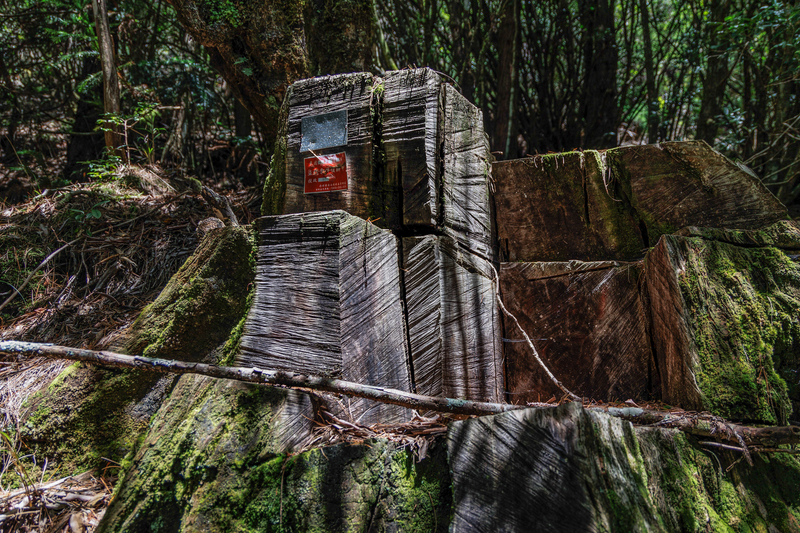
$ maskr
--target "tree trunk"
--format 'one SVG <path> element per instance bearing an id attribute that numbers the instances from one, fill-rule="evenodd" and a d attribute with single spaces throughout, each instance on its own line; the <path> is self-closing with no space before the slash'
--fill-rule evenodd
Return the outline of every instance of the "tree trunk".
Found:
<path id="1" fill-rule="evenodd" d="M 585 74 L 582 93 L 583 99 L 580 117 L 583 124 L 583 138 L 581 144 L 583 148 L 608 148 L 616 145 L 616 131 L 618 119 L 618 109 L 616 80 L 618 57 L 614 27 L 614 0 L 603 0 L 599 2 L 581 0 L 578 7 L 580 20 L 585 32 L 583 36 L 583 58 Z"/>
<path id="2" fill-rule="evenodd" d="M 108 22 L 106 0 L 93 0 L 92 3 L 95 20 L 99 54 L 101 62 L 103 77 L 103 94 L 104 110 L 106 114 L 119 114 L 121 110 L 120 99 L 120 94 L 114 57 L 114 47 Z M 123 143 L 120 126 L 107 121 L 105 127 L 105 139 L 106 147 L 109 151 L 120 157 L 125 157 L 125 152 L 120 149 Z"/>
<path id="3" fill-rule="evenodd" d="M 238 99 L 234 99 L 234 122 L 235 136 L 239 138 L 246 138 L 250 136 L 252 131 L 252 120 L 249 112 L 241 103 Z"/>
<path id="4" fill-rule="evenodd" d="M 648 111 L 647 120 L 648 143 L 656 143 L 659 139 L 659 124 L 660 114 L 657 90 L 656 87 L 656 74 L 654 66 L 650 24 L 649 8 L 647 0 L 640 0 L 640 5 L 643 39 L 646 82 L 647 100 L 647 107 Z"/>
<path id="5" fill-rule="evenodd" d="M 518 80 L 518 69 L 520 50 L 520 0 L 506 0 L 502 20 L 499 31 L 499 73 L 497 85 L 497 101 L 494 124 L 493 148 L 494 152 L 503 152 L 502 159 L 512 159 L 518 157 L 515 140 L 517 129 L 516 124 L 517 120 Z"/>
<path id="6" fill-rule="evenodd" d="M 730 0 L 721 0 L 708 3 L 709 12 L 707 26 L 707 62 L 697 126 L 696 139 L 701 139 L 713 146 L 718 130 L 717 117 L 722 113 L 722 103 L 729 73 L 727 54 L 722 49 L 725 44 L 724 39 L 720 39 L 719 33 L 730 10 Z"/>
<path id="7" fill-rule="evenodd" d="M 207 51 L 212 65 L 230 85 L 236 97 L 250 112 L 254 120 L 264 133 L 266 146 L 272 147 L 277 129 L 278 113 L 287 87 L 296 80 L 315 75 L 343 72 L 370 70 L 373 64 L 372 49 L 376 24 L 371 0 L 344 1 L 340 0 L 314 0 L 303 10 L 302 4 L 291 0 L 266 0 L 262 2 L 243 4 L 225 3 L 226 9 L 211 0 L 168 0 L 175 10 L 179 21 L 197 42 L 203 45 Z"/>
<path id="8" fill-rule="evenodd" d="M 101 118 L 101 109 L 97 103 L 102 97 L 99 87 L 87 87 L 79 96 L 72 126 L 67 147 L 66 164 L 62 173 L 63 178 L 71 182 L 87 181 L 88 162 L 97 160 L 102 158 L 104 147 L 104 138 L 102 133 L 95 131 L 98 122 Z M 83 60 L 81 77 L 85 78 L 100 67 L 96 58 L 88 57 Z"/>

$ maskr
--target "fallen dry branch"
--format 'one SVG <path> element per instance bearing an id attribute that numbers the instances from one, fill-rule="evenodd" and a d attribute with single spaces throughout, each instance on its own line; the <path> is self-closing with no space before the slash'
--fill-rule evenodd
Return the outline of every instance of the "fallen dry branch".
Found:
<path id="1" fill-rule="evenodd" d="M 94 351 L 47 344 L 12 341 L 0 341 L 0 354 L 68 359 L 108 366 L 134 368 L 162 373 L 193 374 L 287 388 L 343 394 L 401 406 L 417 410 L 468 415 L 490 415 L 529 407 L 525 405 L 505 404 L 426 396 L 383 387 L 365 385 L 337 379 L 253 368 L 228 367 L 127 355 L 106 351 Z M 660 411 L 635 407 L 618 408 L 593 406 L 588 408 L 630 421 L 634 424 L 677 429 L 696 436 L 714 439 L 739 445 L 748 457 L 749 446 L 772 448 L 781 445 L 800 443 L 800 426 L 773 427 L 753 427 L 733 424 L 711 414 L 685 411 Z"/>
<path id="2" fill-rule="evenodd" d="M 256 368 L 224 367 L 205 364 L 127 355 L 106 351 L 85 350 L 49 344 L 12 341 L 0 341 L 0 354 L 30 356 L 40 356 L 73 360 L 108 366 L 134 368 L 161 373 L 196 374 L 217 378 L 249 382 L 258 384 L 335 393 L 364 398 L 423 411 L 427 410 L 468 415 L 479 415 L 494 414 L 521 408 L 523 406 L 419 395 L 394 389 L 367 385 L 325 377 L 296 374 L 291 372 L 266 370 Z"/>
<path id="3" fill-rule="evenodd" d="M 410 448 L 418 461 L 424 459 L 430 446 L 435 438 L 445 435 L 447 431 L 446 421 L 439 415 L 430 418 L 415 415 L 411 421 L 398 424 L 380 424 L 364 425 L 343 420 L 325 410 L 321 410 L 319 414 L 322 421 L 314 431 L 314 438 L 308 443 L 307 448 L 336 444 L 341 442 L 358 443 L 373 439 L 385 439 L 399 447 Z"/>
<path id="4" fill-rule="evenodd" d="M 735 443 L 739 445 L 771 447 L 782 445 L 800 443 L 800 427 L 796 426 L 764 427 L 754 427 L 735 424 L 708 413 L 702 413 L 687 411 L 660 411 L 630 407 L 623 408 L 607 407 L 594 407 L 590 409 L 603 411 L 609 414 L 629 421 L 635 424 L 678 429 L 699 437 L 711 437 L 716 439 Z"/>

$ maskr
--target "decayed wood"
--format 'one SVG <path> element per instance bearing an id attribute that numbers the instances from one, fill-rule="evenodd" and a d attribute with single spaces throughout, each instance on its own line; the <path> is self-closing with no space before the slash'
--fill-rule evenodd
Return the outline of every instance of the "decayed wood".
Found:
<path id="1" fill-rule="evenodd" d="M 550 155 L 493 163 L 492 173 L 496 186 L 495 200 L 498 238 L 501 260 L 509 261 L 628 260 L 641 258 L 646 247 L 633 211 L 613 185 L 604 182 L 604 166 L 597 151 L 587 151 Z"/>
<path id="2" fill-rule="evenodd" d="M 702 226 L 716 228 L 755 229 L 788 217 L 786 209 L 756 177 L 745 171 L 701 141 L 669 142 L 653 145 L 624 147 L 610 150 L 606 153 L 611 172 L 610 176 L 623 182 L 623 188 L 630 191 L 630 200 L 647 229 L 648 246 L 654 245 L 660 235 L 673 232 L 685 226 Z"/>
<path id="3" fill-rule="evenodd" d="M 441 210 L 438 184 L 441 178 L 440 163 L 441 130 L 440 125 L 443 104 L 442 77 L 430 69 L 422 68 L 389 72 L 384 79 L 384 92 L 382 121 L 382 137 L 386 159 L 386 179 L 388 187 L 399 186 L 402 191 L 402 224 L 407 227 L 436 227 Z"/>
<path id="4" fill-rule="evenodd" d="M 572 261 L 567 263 L 502 263 L 500 269 L 500 285 L 504 301 L 523 329 L 536 335 L 536 344 L 546 367 L 570 390 L 583 397 L 606 401 L 658 397 L 660 392 L 657 371 L 647 335 L 647 316 L 639 285 L 642 272 L 641 263 L 597 262 Z M 512 403 L 543 401 L 553 396 L 560 397 L 564 394 L 534 359 L 529 347 L 512 321 L 507 319 L 504 323 L 504 348 L 508 389 Z"/>
<path id="5" fill-rule="evenodd" d="M 51 357 L 115 367 L 129 367 L 161 373 L 196 374 L 223 379 L 228 379 L 265 385 L 342 394 L 422 411 L 433 411 L 469 415 L 492 414 L 522 408 L 514 405 L 421 395 L 382 386 L 374 386 L 321 376 L 306 375 L 289 371 L 263 370 L 258 368 L 224 367 L 205 364 L 127 355 L 106 351 L 94 351 L 47 344 L 12 341 L 0 341 L 0 354 Z"/>
<path id="6" fill-rule="evenodd" d="M 646 281 L 650 298 L 650 306 L 653 346 L 658 363 L 662 387 L 662 397 L 664 401 L 674 405 L 679 405 L 687 409 L 702 409 L 703 403 L 702 394 L 694 377 L 693 369 L 697 367 L 699 361 L 694 344 L 690 342 L 691 335 L 684 317 L 686 310 L 675 273 L 677 266 L 674 255 L 670 253 L 667 241 L 662 239 L 650 252 L 647 257 Z"/>
<path id="7" fill-rule="evenodd" d="M 772 246 L 789 251 L 800 251 L 800 221 L 794 220 L 784 220 L 756 230 L 746 230 L 711 228 L 688 226 L 679 230 L 676 234 L 687 237 L 700 237 L 745 247 L 759 247 Z"/>
<path id="8" fill-rule="evenodd" d="M 447 232 L 468 249 L 474 250 L 490 258 L 494 257 L 492 242 L 494 235 L 491 195 L 491 155 L 487 137 L 484 132 L 482 112 L 469 102 L 450 85 L 444 85 L 444 113 L 443 120 L 444 170 L 442 178 L 442 196 L 443 224 Z"/>
<path id="9" fill-rule="evenodd" d="M 705 238 L 664 235 L 646 258 L 646 276 L 652 319 L 652 341 L 661 376 L 664 401 L 687 409 L 709 410 L 727 418 L 773 423 L 797 419 L 800 406 L 800 386 L 796 378 L 800 360 L 796 347 L 800 341 L 797 318 L 800 313 L 800 267 L 781 251 L 772 247 L 755 248 L 738 246 Z"/>
<path id="10" fill-rule="evenodd" d="M 368 73 L 354 73 L 304 80 L 294 83 L 287 92 L 287 134 L 285 154 L 285 162 L 281 163 L 278 156 L 275 164 L 285 164 L 286 187 L 284 213 L 294 213 L 343 209 L 354 215 L 364 218 L 382 218 L 382 200 L 377 193 L 381 185 L 375 182 L 372 163 L 373 141 L 373 119 L 370 106 L 378 104 L 378 96 L 373 94 L 376 79 Z M 304 161 L 306 157 L 329 154 L 344 152 L 347 160 L 348 190 L 334 192 L 311 194 L 304 194 Z M 300 153 L 302 118 L 343 110 L 347 110 L 347 145 Z"/>
<path id="11" fill-rule="evenodd" d="M 417 392 L 434 396 L 452 396 L 485 401 L 501 401 L 504 389 L 500 340 L 500 319 L 496 302 L 491 263 L 461 249 L 456 241 L 449 237 L 426 236 L 403 238 L 403 258 L 404 282 L 411 355 Z"/>
<path id="12" fill-rule="evenodd" d="M 397 241 L 391 233 L 342 211 L 263 217 L 258 220 L 259 236 L 255 299 L 244 328 L 237 364 L 342 378 L 362 383 L 411 390 L 404 330 L 404 320 L 400 295 Z M 386 419 L 390 413 L 379 414 L 384 407 L 357 403 L 349 407 L 355 417 L 364 416 L 363 420 Z M 395 417 L 403 414 L 392 408 Z"/>

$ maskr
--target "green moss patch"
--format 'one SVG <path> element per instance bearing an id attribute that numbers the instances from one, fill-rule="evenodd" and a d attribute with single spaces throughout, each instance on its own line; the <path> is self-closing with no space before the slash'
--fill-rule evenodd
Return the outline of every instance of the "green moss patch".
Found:
<path id="1" fill-rule="evenodd" d="M 187 375 L 182 378 L 153 421 L 151 429 L 136 453 L 127 462 L 125 471 L 99 532 L 161 531 L 316 532 L 347 531 L 446 531 L 450 506 L 449 482 L 443 448 L 434 448 L 428 458 L 416 464 L 409 450 L 400 450 L 381 440 L 357 446 L 339 445 L 288 456 L 281 436 L 294 421 L 285 415 L 286 402 L 298 401 L 288 391 Z"/>
<path id="2" fill-rule="evenodd" d="M 777 424 L 785 424 L 800 401 L 800 385 L 797 378 L 800 360 L 800 266 L 776 248 L 744 248 L 725 243 L 697 238 L 673 239 L 683 262 L 677 276 L 685 307 L 686 319 L 698 354 L 699 364 L 694 371 L 707 408 L 713 412 L 728 419 Z"/>
<path id="3" fill-rule="evenodd" d="M 137 440 L 176 378 L 135 370 L 104 369 L 75 364 L 49 387 L 31 399 L 22 438 L 33 447 L 38 457 L 55 458 L 65 471 L 72 472 L 102 465 L 105 457 L 117 462 L 133 449 Z M 221 228 L 208 234 L 195 253 L 171 280 L 154 303 L 145 309 L 135 323 L 126 346 L 127 353 L 196 361 L 209 357 L 229 336 L 231 330 L 247 312 L 249 288 L 254 277 L 253 244 L 246 228 Z"/>

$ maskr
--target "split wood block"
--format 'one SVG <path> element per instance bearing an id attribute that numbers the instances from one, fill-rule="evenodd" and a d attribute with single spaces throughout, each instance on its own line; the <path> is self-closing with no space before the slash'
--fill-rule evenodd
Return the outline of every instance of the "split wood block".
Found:
<path id="1" fill-rule="evenodd" d="M 384 80 L 382 123 L 382 138 L 386 160 L 387 182 L 400 184 L 402 188 L 402 225 L 409 227 L 431 228 L 438 225 L 441 215 L 439 182 L 441 178 L 442 140 L 443 131 L 440 126 L 444 105 L 443 78 L 428 67 L 398 71 L 388 72 Z"/>
<path id="2" fill-rule="evenodd" d="M 658 373 L 649 342 L 646 299 L 641 293 L 643 263 L 593 262 L 502 263 L 500 269 L 501 290 L 504 303 L 530 337 L 547 367 L 569 390 L 582 397 L 605 401 L 635 399 L 651 399 L 660 395 Z M 560 399 L 564 393 L 555 386 L 536 360 L 529 346 L 513 321 L 506 319 L 504 323 L 504 346 L 507 385 L 512 403 L 548 401 L 553 396 Z"/>
<path id="3" fill-rule="evenodd" d="M 265 188 L 264 209 L 272 214 L 342 209 L 354 215 L 375 220 L 383 227 L 420 232 L 447 232 L 464 245 L 488 256 L 492 253 L 492 217 L 490 192 L 491 158 L 481 112 L 447 83 L 442 76 L 429 68 L 389 72 L 384 79 L 364 73 L 332 76 L 299 81 L 289 88 L 281 114 L 281 127 L 271 173 Z M 318 165 L 319 158 L 343 153 L 346 164 L 346 182 L 343 190 L 336 173 L 309 187 L 308 165 Z M 315 173 L 310 179 L 319 180 Z"/>
<path id="4" fill-rule="evenodd" d="M 404 283 L 410 350 L 417 394 L 496 402 L 504 399 L 499 311 L 497 305 L 491 264 L 479 257 L 465 252 L 452 237 L 427 236 L 403 238 L 403 255 Z"/>
<path id="5" fill-rule="evenodd" d="M 743 246 L 706 238 L 665 235 L 648 255 L 646 261 L 646 281 L 651 304 L 653 345 L 660 372 L 664 401 L 687 409 L 708 410 L 727 419 L 784 425 L 789 420 L 800 421 L 800 265 L 779 248 Z M 776 240 L 798 245 L 795 227 Z M 778 223 L 770 231 L 779 231 L 786 224 Z M 709 235 L 712 230 L 701 231 Z"/>
<path id="6" fill-rule="evenodd" d="M 445 231 L 469 249 L 477 251 L 493 259 L 493 214 L 490 189 L 492 157 L 490 151 L 488 138 L 484 132 L 482 112 L 469 102 L 450 85 L 444 85 L 445 96 L 444 119 L 444 171 L 442 181 L 444 219 L 443 223 Z"/>
<path id="7" fill-rule="evenodd" d="M 325 212 L 258 218 L 259 241 L 254 302 L 244 327 L 237 365 L 324 376 L 407 391 L 411 391 L 401 296 L 397 240 L 390 232 L 342 211 Z M 405 418 L 406 409 L 353 398 L 345 411 L 363 423 L 384 422 Z"/>
<path id="8" fill-rule="evenodd" d="M 610 169 L 610 178 L 619 181 L 628 195 L 631 205 L 646 229 L 645 242 L 652 247 L 661 235 L 672 233 L 685 226 L 737 229 L 756 229 L 780 220 L 788 219 L 787 210 L 750 170 L 736 164 L 714 150 L 703 141 L 669 142 L 652 145 L 623 147 L 606 151 L 606 159 Z"/>
<path id="9" fill-rule="evenodd" d="M 637 219 L 619 191 L 608 185 L 600 152 L 592 151 L 547 155 L 494 163 L 492 169 L 497 189 L 495 195 L 498 240 L 501 259 L 508 261 L 631 260 L 641 258 L 646 247 Z"/>
<path id="10" fill-rule="evenodd" d="M 387 183 L 402 183 L 403 227 L 420 231 L 442 229 L 467 247 L 492 257 L 493 220 L 490 191 L 492 157 L 484 130 L 482 112 L 470 103 L 439 74 L 429 68 L 423 68 L 386 73 L 382 120 L 383 142 L 386 155 Z"/>
<path id="11" fill-rule="evenodd" d="M 382 196 L 383 186 L 373 172 L 374 120 L 379 100 L 374 88 L 381 80 L 367 73 L 353 73 L 297 81 L 288 89 L 283 109 L 285 147 L 279 146 L 273 163 L 285 184 L 285 199 L 282 206 L 282 213 L 316 212 L 341 209 L 365 219 L 387 216 L 384 211 L 385 203 Z M 343 188 L 324 193 L 327 182 L 306 183 L 307 166 L 319 161 L 317 156 L 330 156 L 344 153 L 346 178 Z M 325 173 L 308 177 L 313 180 L 326 179 Z"/>

